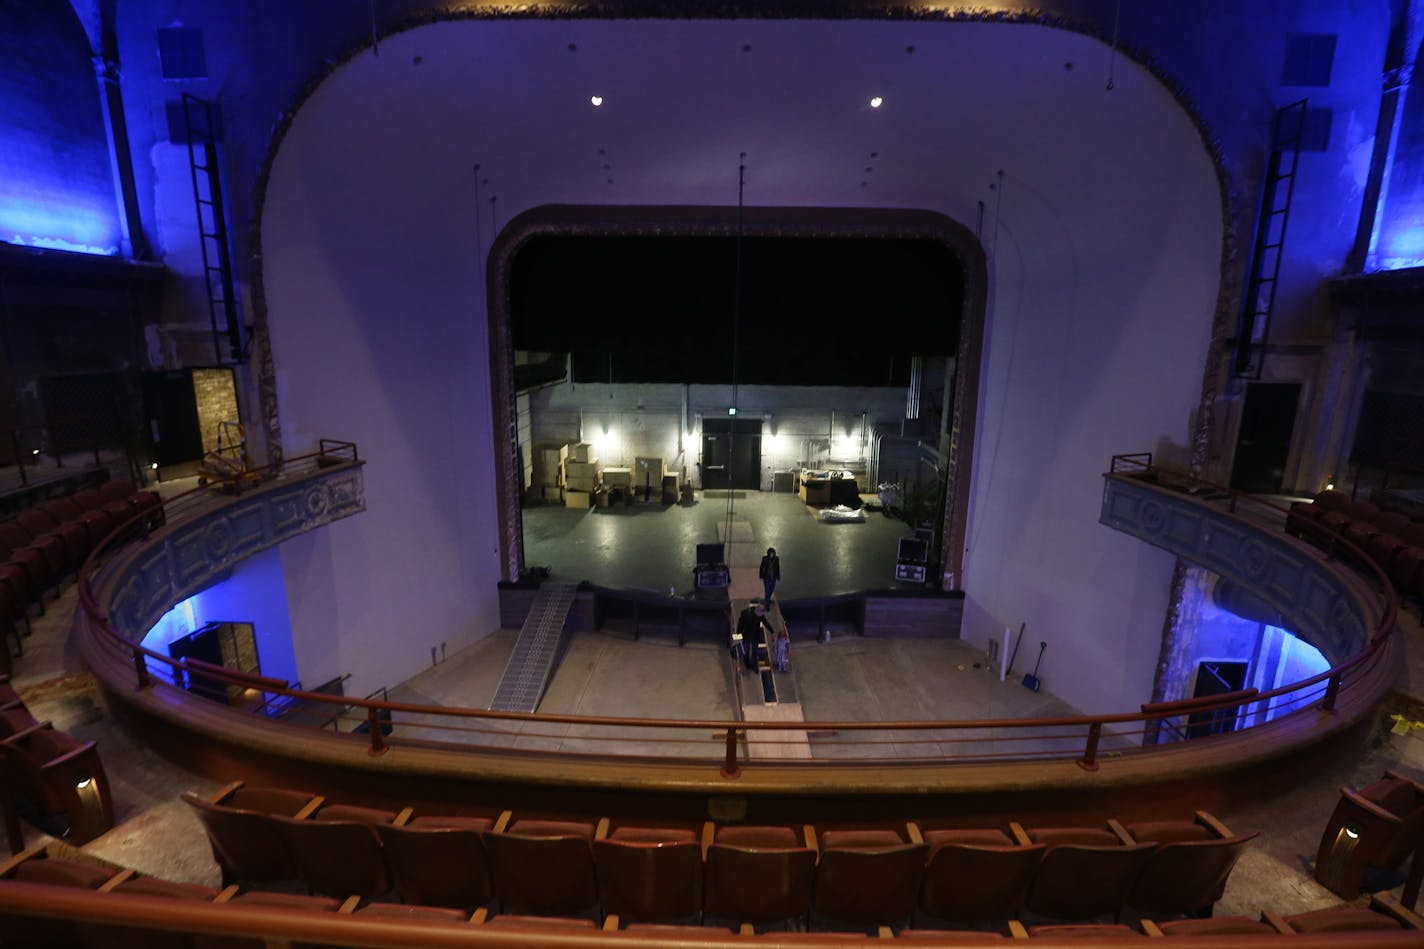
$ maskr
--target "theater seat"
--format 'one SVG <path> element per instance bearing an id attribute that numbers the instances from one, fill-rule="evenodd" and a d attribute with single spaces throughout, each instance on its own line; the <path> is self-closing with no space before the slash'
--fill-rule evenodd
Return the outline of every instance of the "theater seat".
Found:
<path id="1" fill-rule="evenodd" d="M 921 834 L 929 849 L 929 859 L 922 883 L 919 907 L 931 916 L 953 922 L 974 923 L 1009 919 L 1023 907 L 1029 887 L 1046 850 L 1046 845 L 1027 843 L 1022 828 L 1011 824 L 1012 837 L 999 829 L 927 829 Z"/>
<path id="2" fill-rule="evenodd" d="M 1031 828 L 1026 831 L 1029 842 L 1045 844 L 1047 848 L 1030 888 L 1025 906 L 1034 914 L 1061 919 L 1084 920 L 1111 914 L 1116 919 L 1139 874 L 1155 848 L 1155 843 L 1136 844 L 1119 823 L 1110 820 L 1106 828 Z"/>
<path id="3" fill-rule="evenodd" d="M 431 816 L 412 818 L 412 812 L 408 809 L 399 814 L 393 822 L 375 825 L 391 875 L 393 888 L 404 903 L 456 908 L 468 911 L 487 903 L 493 898 L 493 884 L 482 835 L 494 825 L 488 818 Z"/>
<path id="4" fill-rule="evenodd" d="M 273 816 L 275 822 L 286 844 L 298 877 L 313 894 L 335 897 L 357 896 L 363 899 L 374 899 L 389 893 L 391 884 L 380 842 L 371 823 L 355 820 L 300 819 Z"/>
<path id="5" fill-rule="evenodd" d="M 1110 940 L 1140 940 L 1148 938 L 1146 934 L 1121 924 L 1109 924 L 1083 925 L 1055 925 L 1030 927 L 1028 931 L 1030 939 L 1045 939 L 1063 942 Z"/>
<path id="6" fill-rule="evenodd" d="M 80 742 L 46 722 L 31 726 L 0 741 L 0 753 L 19 793 L 40 811 L 63 824 L 53 831 L 75 845 L 86 843 L 113 826 L 113 815 L 109 784 L 94 741 Z"/>
<path id="7" fill-rule="evenodd" d="M 1198 919 L 1187 919 L 1161 922 L 1154 924 L 1165 937 L 1187 937 L 1191 938 L 1223 935 L 1268 935 L 1276 932 L 1275 928 L 1262 921 L 1244 916 L 1234 916 Z"/>
<path id="8" fill-rule="evenodd" d="M 819 849 L 815 878 L 813 909 L 822 918 L 855 923 L 865 926 L 902 925 L 909 920 L 916 907 L 929 851 L 917 828 L 910 825 L 902 829 L 876 828 L 823 828 L 807 835 Z"/>
<path id="9" fill-rule="evenodd" d="M 297 872 L 283 836 L 275 821 L 274 816 L 298 817 L 306 815 L 321 805 L 324 799 L 306 792 L 274 788 L 248 787 L 240 781 L 223 787 L 208 800 L 185 791 L 180 798 L 193 808 L 205 831 L 225 885 L 233 882 L 262 883 L 296 879 Z"/>
<path id="10" fill-rule="evenodd" d="M 1128 904 L 1154 917 L 1185 915 L 1210 915 L 1213 906 L 1222 896 L 1229 876 L 1249 842 L 1258 836 L 1258 832 L 1236 835 L 1210 814 L 1198 811 L 1193 821 L 1149 821 L 1126 824 L 1125 829 L 1136 842 L 1154 844 L 1155 848 L 1137 878 L 1128 897 Z"/>
<path id="11" fill-rule="evenodd" d="M 593 824 L 579 821 L 526 818 L 514 819 L 507 811 L 483 837 L 490 864 L 495 889 L 502 911 L 518 915 L 553 916 L 571 916 L 590 911 L 598 902 L 592 844 L 595 828 Z"/>
<path id="12" fill-rule="evenodd" d="M 800 835 L 790 827 L 748 825 L 717 827 L 706 854 L 705 912 L 730 921 L 754 923 L 806 918 L 810 911 L 816 852 L 804 830 Z"/>
<path id="13" fill-rule="evenodd" d="M 1356 791 L 1342 787 L 1340 799 L 1323 832 L 1316 858 L 1315 876 L 1324 886 L 1347 898 L 1358 894 L 1366 870 L 1373 868 L 1397 868 L 1410 859 L 1410 867 L 1402 898 L 1405 906 L 1412 909 L 1416 904 L 1424 871 L 1420 853 L 1424 848 L 1424 786 L 1392 771 L 1387 771 L 1380 781 Z"/>
<path id="14" fill-rule="evenodd" d="M 604 911 L 635 922 L 673 920 L 700 917 L 703 903 L 703 846 L 699 831 L 685 827 L 624 825 L 611 828 L 606 818 L 599 823 L 592 846 L 601 905 Z"/>

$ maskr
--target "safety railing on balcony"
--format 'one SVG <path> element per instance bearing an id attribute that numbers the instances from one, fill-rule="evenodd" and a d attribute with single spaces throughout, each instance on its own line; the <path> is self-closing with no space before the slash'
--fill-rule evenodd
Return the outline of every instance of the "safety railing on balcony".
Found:
<path id="1" fill-rule="evenodd" d="M 1358 618 L 1368 632 L 1358 650 L 1322 673 L 1267 691 L 1248 690 L 1215 697 L 1145 705 L 1132 712 L 1048 718 L 941 721 L 826 721 L 795 723 L 797 729 L 815 735 L 816 759 L 795 761 L 798 766 L 855 765 L 883 768 L 890 762 L 943 764 L 1052 761 L 1073 762 L 1085 770 L 1160 753 L 1158 734 L 1190 716 L 1207 715 L 1233 726 L 1235 735 L 1280 725 L 1310 713 L 1331 715 L 1347 695 L 1355 708 L 1377 704 L 1387 692 L 1390 673 L 1380 662 L 1395 626 L 1398 601 L 1386 576 L 1341 536 L 1338 543 L 1357 557 L 1375 591 L 1360 607 L 1373 615 Z M 214 668 L 203 673 L 260 693 L 248 713 L 264 720 L 274 709 L 302 707 L 303 716 L 284 716 L 286 726 L 317 734 L 335 727 L 342 742 L 361 742 L 369 755 L 381 755 L 402 742 L 478 753 L 491 751 L 616 756 L 628 762 L 665 761 L 704 762 L 728 779 L 768 763 L 790 763 L 774 754 L 777 744 L 788 741 L 786 722 L 696 720 L 508 712 L 344 697 Z M 90 632 L 110 654 L 132 664 L 133 683 L 141 690 L 173 688 L 179 662 L 134 642 L 143 631 L 115 628 L 94 592 L 95 580 L 106 576 L 105 590 L 117 586 L 112 564 L 134 563 L 109 548 L 124 534 L 121 529 L 90 559 L 82 573 L 80 597 Z M 1236 515 L 1243 531 L 1278 531 L 1285 511 L 1182 473 L 1157 469 L 1149 454 L 1115 456 L 1105 479 L 1125 479 L 1158 493 L 1158 499 L 1250 512 Z M 357 457 L 354 444 L 323 441 L 319 452 L 289 461 L 267 475 L 274 481 L 291 480 Z M 191 492 L 167 503 L 169 527 L 202 514 L 213 493 Z M 1351 571 L 1341 559 L 1327 560 L 1324 569 Z M 1262 709 L 1272 710 L 1271 723 L 1259 723 Z M 748 744 L 764 743 L 758 754 L 748 754 Z M 1219 737 L 1192 738 L 1205 744 Z"/>

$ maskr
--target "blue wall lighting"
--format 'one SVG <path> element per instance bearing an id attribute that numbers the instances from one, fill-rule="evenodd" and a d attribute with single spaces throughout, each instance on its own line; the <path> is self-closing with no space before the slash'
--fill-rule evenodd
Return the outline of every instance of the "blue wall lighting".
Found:
<path id="1" fill-rule="evenodd" d="M 61 195 L 33 196 L 33 189 L 24 189 L 31 194 L 16 194 L 0 183 L 0 241 L 19 245 L 99 255 L 117 255 L 119 251 L 119 232 L 111 201 L 108 207 L 97 207 Z"/>

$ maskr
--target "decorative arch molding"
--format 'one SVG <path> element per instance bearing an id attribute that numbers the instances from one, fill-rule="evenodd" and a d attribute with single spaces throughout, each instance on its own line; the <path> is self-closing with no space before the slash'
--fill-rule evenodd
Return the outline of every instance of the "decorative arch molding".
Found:
<path id="1" fill-rule="evenodd" d="M 893 2 L 871 5 L 855 0 L 775 0 L 765 3 L 721 3 L 707 0 L 679 3 L 638 0 L 605 0 L 581 4 L 551 3 L 512 4 L 476 3 L 457 9 L 440 8 L 417 11 L 386 27 L 374 24 L 370 43 L 363 40 L 342 56 L 324 61 L 293 97 L 289 107 L 276 116 L 253 191 L 253 208 L 247 267 L 250 284 L 258 400 L 269 464 L 280 464 L 283 453 L 278 388 L 268 329 L 269 309 L 263 275 L 263 209 L 276 158 L 298 112 L 328 77 L 368 50 L 378 49 L 381 40 L 428 25 L 462 20 L 675 19 L 861 20 L 936 23 L 994 23 L 1041 27 L 1083 34 L 1103 42 L 1150 73 L 1168 91 L 1197 131 L 1214 168 L 1219 189 L 1223 226 L 1218 297 L 1212 317 L 1208 355 L 1203 369 L 1201 393 L 1191 445 L 1191 469 L 1199 474 L 1206 466 L 1215 419 L 1215 406 L 1223 378 L 1217 370 L 1225 358 L 1245 267 L 1238 236 L 1243 206 L 1241 191 L 1233 179 L 1221 141 L 1186 88 L 1147 52 L 1116 36 L 1105 26 L 1083 21 L 1081 4 L 1061 3 L 1058 10 L 1027 6 L 1020 10 L 967 6 L 958 9 L 928 8 L 919 3 Z M 1180 598 L 1180 583 L 1174 583 L 1173 603 Z"/>
<path id="2" fill-rule="evenodd" d="M 941 214 L 926 211 L 853 208 L 755 207 L 743 211 L 741 233 L 749 237 L 935 240 L 946 246 L 960 264 L 964 278 L 960 309 L 953 405 L 949 421 L 950 443 L 940 528 L 943 540 L 942 586 L 952 589 L 961 571 L 968 506 L 974 429 L 987 298 L 987 264 L 983 247 L 967 227 Z M 490 248 L 487 273 L 491 370 L 499 525 L 503 579 L 516 580 L 524 570 L 520 497 L 520 469 L 516 431 L 509 269 L 519 250 L 534 238 L 547 235 L 585 237 L 733 237 L 739 232 L 736 207 L 674 206 L 583 206 L 549 205 L 522 212 L 505 226 Z"/>

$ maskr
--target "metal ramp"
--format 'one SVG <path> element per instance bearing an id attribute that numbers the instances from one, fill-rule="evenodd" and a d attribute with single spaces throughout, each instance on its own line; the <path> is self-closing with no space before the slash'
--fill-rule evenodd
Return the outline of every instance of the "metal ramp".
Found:
<path id="1" fill-rule="evenodd" d="M 568 613 L 577 591 L 574 584 L 545 583 L 540 588 L 527 616 L 510 656 L 490 709 L 534 713 L 547 685 Z"/>

